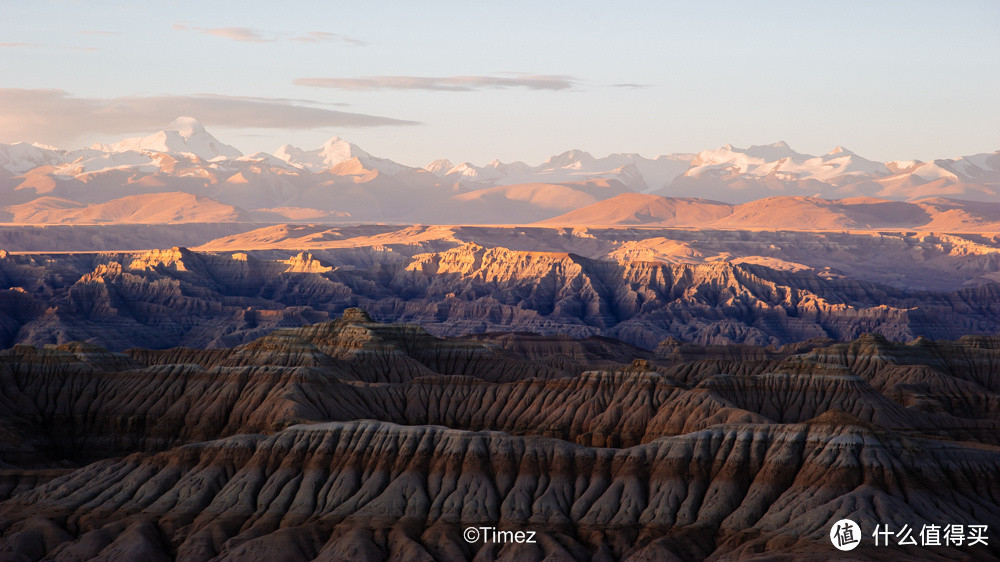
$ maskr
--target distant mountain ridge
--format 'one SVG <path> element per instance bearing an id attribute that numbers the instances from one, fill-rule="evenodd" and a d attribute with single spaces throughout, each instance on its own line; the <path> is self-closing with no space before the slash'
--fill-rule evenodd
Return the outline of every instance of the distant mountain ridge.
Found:
<path id="1" fill-rule="evenodd" d="M 318 148 L 308 150 L 285 144 L 273 153 L 246 154 L 214 137 L 194 118 L 182 116 L 157 133 L 70 151 L 30 143 L 0 144 L 0 221 L 15 223 L 28 216 L 65 223 L 75 216 L 104 217 L 104 211 L 70 212 L 70 207 L 100 205 L 125 198 L 153 194 L 188 194 L 182 205 L 209 205 L 212 210 L 181 209 L 179 216 L 235 221 L 251 216 L 275 221 L 342 220 L 366 222 L 527 223 L 553 218 L 625 194 L 652 194 L 679 201 L 697 199 L 737 205 L 774 197 L 814 198 L 836 200 L 866 197 L 915 203 L 928 198 L 947 198 L 949 217 L 927 223 L 982 228 L 983 219 L 968 216 L 967 201 L 1000 203 L 1000 151 L 932 161 L 872 161 L 840 146 L 819 157 L 798 152 L 783 142 L 739 148 L 730 145 L 690 154 L 671 154 L 648 158 L 635 154 L 617 153 L 599 158 L 578 148 L 555 155 L 538 165 L 495 160 L 485 165 L 439 159 L 420 169 L 374 155 L 346 140 L 335 136 Z M 587 219 L 626 224 L 650 222 L 638 217 L 616 216 L 617 211 L 606 209 L 611 215 Z M 164 218 L 173 215 L 142 208 L 128 217 Z M 165 199 L 148 197 L 130 200 L 162 203 Z M 736 222 L 764 225 L 748 216 Z M 698 206 L 687 202 L 681 216 Z M 181 204 L 175 195 L 168 206 Z M 53 209 L 53 198 L 63 201 Z M 650 218 L 655 224 L 658 210 Z"/>
<path id="2" fill-rule="evenodd" d="M 935 231 L 968 231 L 991 232 L 1000 231 L 1000 203 L 993 203 L 944 198 L 925 198 L 910 202 L 866 197 L 832 200 L 815 197 L 783 196 L 764 198 L 737 205 L 696 198 L 669 198 L 651 194 L 628 193 L 613 197 L 537 223 L 546 226 L 645 226 L 703 228 L 809 230 L 863 230 L 887 228 L 902 228 Z"/>
<path id="3" fill-rule="evenodd" d="M 243 156 L 239 150 L 221 142 L 207 132 L 203 125 L 192 117 L 179 117 L 162 130 L 147 137 L 129 138 L 110 145 L 95 145 L 91 148 L 106 152 L 115 153 L 133 151 L 142 151 L 159 152 L 178 155 L 193 155 L 204 160 L 231 159 Z"/>

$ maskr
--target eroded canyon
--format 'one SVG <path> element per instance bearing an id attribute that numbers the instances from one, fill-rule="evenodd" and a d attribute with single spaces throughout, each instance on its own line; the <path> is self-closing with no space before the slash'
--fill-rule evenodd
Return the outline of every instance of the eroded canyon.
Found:
<path id="1" fill-rule="evenodd" d="M 920 336 L 949 340 L 968 334 L 993 334 L 1000 326 L 1000 240 L 991 236 L 904 232 L 774 232 L 620 228 L 464 227 L 371 225 L 346 227 L 281 225 L 207 241 L 198 247 L 126 252 L 3 253 L 0 258 L 0 345 L 64 343 L 80 339 L 117 351 L 133 347 L 229 347 L 261 337 L 273 329 L 330 320 L 349 306 L 362 307 L 380 321 L 418 323 L 435 335 L 450 336 L 496 331 L 612 337 L 651 350 L 667 338 L 702 344 L 735 343 L 778 345 L 820 337 L 848 340 L 870 331 L 901 342 Z"/>
<path id="2" fill-rule="evenodd" d="M 999 525 L 1000 369 L 1000 240 L 986 235 L 880 231 L 818 232 L 612 228 L 281 225 L 234 233 L 186 247 L 58 253 L 4 252 L 0 263 L 0 446 L 0 558 L 15 560 L 244 560 L 616 560 L 833 559 L 829 526 L 843 517 L 858 521 L 868 538 L 843 559 L 998 559 L 1000 544 L 928 547 L 871 544 L 874 525 Z M 469 525 L 534 532 L 536 542 L 520 544 L 464 540 Z"/>
<path id="3" fill-rule="evenodd" d="M 706 347 L 669 340 L 652 352 L 610 339 L 510 333 L 439 339 L 414 325 L 377 323 L 361 310 L 351 309 L 335 321 L 274 331 L 261 339 L 229 349 L 107 350 L 80 343 L 46 347 L 16 346 L 0 355 L 3 456 L 0 552 L 10 559 L 181 559 L 382 560 L 530 559 L 659 560 L 833 557 L 827 535 L 831 521 L 850 516 L 862 524 L 966 522 L 999 525 L 997 423 L 1000 383 L 1000 339 L 989 337 L 895 343 L 871 334 L 846 343 L 818 339 L 777 348 L 731 345 Z M 853 559 L 996 558 L 997 545 L 956 548 L 871 547 L 870 543 L 850 553 Z M 469 524 L 533 530 L 539 539 L 533 544 L 469 544 L 460 534 Z"/>

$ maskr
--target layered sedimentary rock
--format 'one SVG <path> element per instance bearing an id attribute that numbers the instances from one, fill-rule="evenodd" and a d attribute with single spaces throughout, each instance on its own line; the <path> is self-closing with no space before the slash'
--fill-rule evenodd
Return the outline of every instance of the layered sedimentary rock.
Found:
<path id="1" fill-rule="evenodd" d="M 709 347 L 695 360 L 677 361 L 675 352 L 661 350 L 656 354 L 622 345 L 593 347 L 593 340 L 577 341 L 516 334 L 473 339 L 437 339 L 414 325 L 380 325 L 362 313 L 352 312 L 334 322 L 277 331 L 255 342 L 224 350 L 171 349 L 158 351 L 135 349 L 119 354 L 80 344 L 41 349 L 21 345 L 0 354 L 10 433 L 43 440 L 38 449 L 70 457 L 155 448 L 238 433 L 267 431 L 301 421 L 376 419 L 411 425 L 439 424 L 466 429 L 485 429 L 552 436 L 588 445 L 628 446 L 729 421 L 802 422 L 830 411 L 840 411 L 885 428 L 994 443 L 997 425 L 992 417 L 1000 386 L 1000 346 L 993 337 L 934 343 L 893 344 L 874 335 L 852 342 L 751 358 Z M 568 342 L 593 348 L 579 359 L 561 354 Z M 559 361 L 551 361 L 540 349 L 545 344 Z"/>
<path id="2" fill-rule="evenodd" d="M 224 347 L 251 341 L 276 328 L 297 326 L 330 319 L 349 306 L 363 306 L 379 320 L 417 322 L 438 336 L 503 331 L 529 331 L 545 335 L 608 336 L 651 350 L 668 338 L 703 344 L 777 345 L 817 338 L 851 339 L 870 331 L 901 342 L 920 336 L 951 339 L 967 334 L 996 332 L 1000 325 L 1000 284 L 987 280 L 956 290 L 923 291 L 855 279 L 828 270 L 784 268 L 774 264 L 714 260 L 695 264 L 595 259 L 572 253 L 516 250 L 474 243 L 446 244 L 436 235 L 413 246 L 347 246 L 321 251 L 198 252 L 183 248 L 130 253 L 1 255 L 0 263 L 0 344 L 87 341 L 118 351 L 133 347 Z M 983 254 L 961 262 L 987 272 L 1000 254 Z M 422 252 L 428 246 L 444 245 L 447 249 Z M 375 226 L 367 243 L 381 236 Z M 428 232 L 420 229 L 411 234 L 419 238 Z"/>
<path id="3" fill-rule="evenodd" d="M 606 339 L 509 333 L 440 339 L 413 325 L 381 325 L 354 308 L 333 322 L 279 331 L 233 349 L 131 349 L 123 353 L 79 343 L 43 348 L 19 346 L 0 354 L 0 498 L 0 552 L 11 559 L 204 559 L 515 560 L 527 559 L 670 560 L 743 558 L 779 554 L 791 558 L 832 558 L 828 535 L 831 522 L 851 517 L 869 531 L 876 525 L 967 524 L 1000 525 L 998 431 L 1000 339 L 993 337 L 895 343 L 873 334 L 848 343 L 819 340 L 777 348 L 693 345 L 669 340 L 653 352 Z M 997 541 L 970 548 L 873 547 L 869 538 L 850 559 L 1000 558 Z M 535 532 L 535 544 L 465 542 L 461 532 L 470 525 Z"/>
<path id="4" fill-rule="evenodd" d="M 252 224 L 231 224 L 62 226 L 0 226 L 0 249 L 13 252 L 88 252 L 153 249 L 181 246 L 212 252 L 245 252 L 251 250 L 277 250 L 264 255 L 286 259 L 305 249 L 321 259 L 344 265 L 405 259 L 419 253 L 440 252 L 472 242 L 488 248 L 503 247 L 511 250 L 571 253 L 593 259 L 618 262 L 647 261 L 696 265 L 724 261 L 756 264 L 782 270 L 805 271 L 878 283 L 909 290 L 951 290 L 1000 279 L 1000 237 L 990 232 L 979 234 L 893 229 L 870 231 L 831 231 L 743 230 L 630 227 L 618 228 L 512 226 L 371 225 L 283 224 L 255 228 Z"/>
<path id="5" fill-rule="evenodd" d="M 741 557 L 777 549 L 789 558 L 833 556 L 827 535 L 829 522 L 851 515 L 864 525 L 939 522 L 973 512 L 978 523 L 1000 525 L 997 482 L 1000 454 L 918 439 L 902 439 L 833 416 L 788 426 L 727 425 L 626 449 L 591 449 L 552 439 L 524 439 L 493 432 L 465 432 L 436 427 L 407 428 L 378 422 L 333 423 L 292 427 L 270 436 L 242 435 L 153 454 L 141 454 L 97 463 L 0 504 L 0 519 L 7 530 L 2 547 L 28 558 L 226 559 L 339 560 L 502 560 L 581 559 L 678 560 Z M 962 556 L 994 559 L 997 547 L 920 549 L 867 547 L 850 552 L 852 559 L 883 559 L 888 555 L 928 559 Z M 470 525 L 533 531 L 535 544 L 466 543 L 461 532 Z"/>

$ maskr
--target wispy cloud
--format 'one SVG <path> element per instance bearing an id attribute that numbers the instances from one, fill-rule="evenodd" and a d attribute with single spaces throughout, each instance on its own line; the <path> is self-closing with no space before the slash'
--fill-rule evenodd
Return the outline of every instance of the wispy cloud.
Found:
<path id="1" fill-rule="evenodd" d="M 220 97 L 225 99 L 250 101 L 283 103 L 295 105 L 302 104 L 313 106 L 327 106 L 346 107 L 352 105 L 348 103 L 338 102 L 328 102 L 310 99 L 300 98 L 279 98 L 252 96 L 239 96 L 211 94 L 197 94 L 201 97 L 211 98 Z"/>
<path id="2" fill-rule="evenodd" d="M 266 98 L 251 98 L 204 94 L 186 95 L 130 96 L 112 98 L 80 98 L 58 89 L 51 90 L 6 88 L 0 90 L 0 135 L 3 142 L 26 140 L 61 146 L 93 134 L 122 134 L 156 130 L 180 115 L 191 115 L 211 126 L 238 128 L 270 128 L 303 130 L 332 127 L 368 127 L 414 125 L 418 122 L 312 106 L 289 100 Z"/>
<path id="3" fill-rule="evenodd" d="M 253 29 L 241 27 L 227 27 L 223 28 L 211 28 L 207 29 L 195 28 L 196 31 L 215 36 L 241 42 L 271 42 L 275 39 L 268 39 L 264 37 L 262 32 Z"/>
<path id="4" fill-rule="evenodd" d="M 649 88 L 653 85 L 650 84 L 634 83 L 621 83 L 617 84 L 610 84 L 611 87 L 621 88 L 640 89 L 644 89 Z"/>
<path id="5" fill-rule="evenodd" d="M 42 45 L 36 43 L 16 42 L 0 42 L 0 47 L 12 48 L 25 47 L 38 47 Z"/>
<path id="6" fill-rule="evenodd" d="M 241 42 L 271 42 L 276 39 L 271 39 L 265 38 L 263 32 L 254 29 L 243 27 L 233 27 L 207 28 L 192 26 L 182 23 L 174 23 L 172 29 L 176 31 L 191 31 L 215 36 Z"/>
<path id="7" fill-rule="evenodd" d="M 287 40 L 302 43 L 341 42 L 359 46 L 368 45 L 365 41 L 339 34 L 320 31 L 311 31 L 305 34 L 289 38 L 278 34 L 269 34 L 261 30 L 244 27 L 225 27 L 211 28 L 192 26 L 185 22 L 177 22 L 172 25 L 172 29 L 176 31 L 194 32 L 201 33 L 240 42 L 269 43 Z"/>
<path id="8" fill-rule="evenodd" d="M 332 88 L 348 90 L 424 90 L 447 91 L 470 91 L 484 89 L 525 88 L 533 90 L 567 90 L 578 84 L 575 78 L 562 75 L 516 75 L 512 76 L 458 76 L 436 77 L 408 76 L 379 76 L 352 78 L 299 78 L 294 80 L 294 84 L 302 86 Z"/>
<path id="9" fill-rule="evenodd" d="M 369 44 L 365 41 L 343 35 L 334 33 L 315 31 L 311 31 L 304 35 L 289 39 L 292 41 L 307 43 L 328 42 L 343 42 L 360 46 L 364 46 Z"/>

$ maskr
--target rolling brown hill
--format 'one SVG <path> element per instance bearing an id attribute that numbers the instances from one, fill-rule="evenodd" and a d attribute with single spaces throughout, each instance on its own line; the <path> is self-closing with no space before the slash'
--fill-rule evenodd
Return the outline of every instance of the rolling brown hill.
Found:
<path id="1" fill-rule="evenodd" d="M 730 205 L 701 199 L 671 198 L 648 194 L 628 193 L 590 205 L 538 223 L 542 225 L 585 226 L 663 226 L 697 228 L 825 230 L 862 230 L 902 228 L 942 232 L 995 232 L 1000 226 L 1000 204 L 935 197 L 906 202 L 868 197 L 859 197 L 836 200 L 797 196 L 779 196 L 760 199 L 737 205 Z"/>
<path id="2" fill-rule="evenodd" d="M 249 212 L 232 205 L 223 204 L 210 198 L 179 192 L 132 195 L 101 203 L 87 205 L 66 199 L 54 197 L 44 197 L 17 205 L 11 205 L 0 210 L 9 214 L 5 221 L 15 223 L 38 224 L 164 224 L 191 223 L 250 222 L 254 219 Z"/>
<path id="3" fill-rule="evenodd" d="M 609 199 L 574 210 L 562 215 L 539 222 L 538 224 L 556 226 L 564 225 L 621 226 L 638 225 L 661 226 L 691 226 L 712 224 L 719 219 L 732 213 L 733 205 L 701 199 L 683 198 L 667 198 L 649 194 L 625 193 Z"/>

